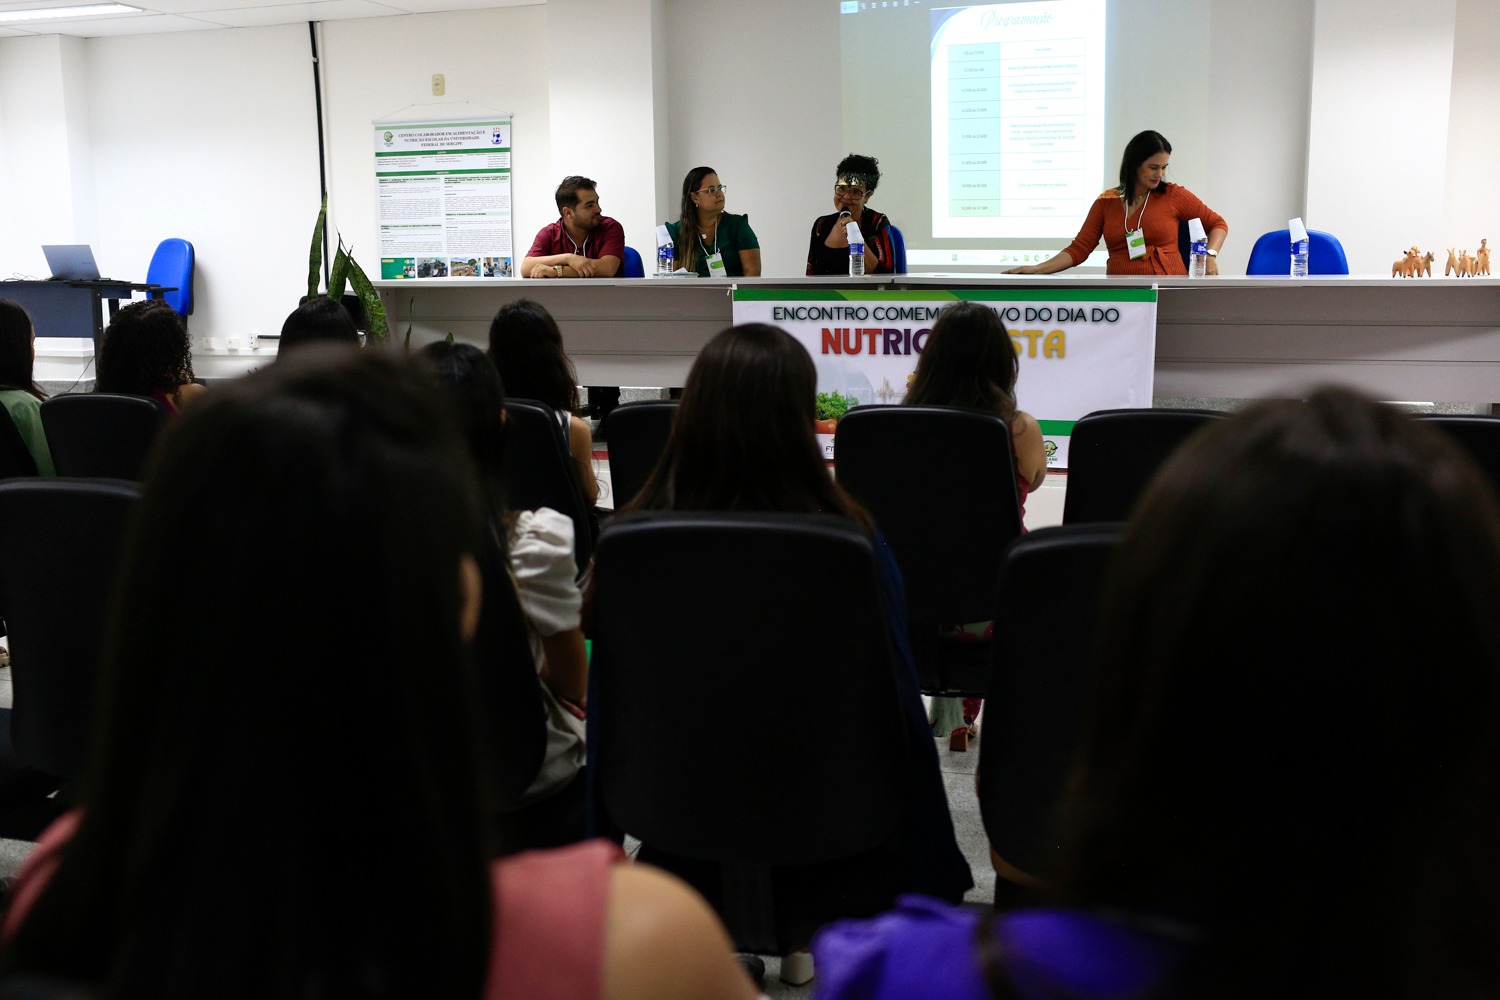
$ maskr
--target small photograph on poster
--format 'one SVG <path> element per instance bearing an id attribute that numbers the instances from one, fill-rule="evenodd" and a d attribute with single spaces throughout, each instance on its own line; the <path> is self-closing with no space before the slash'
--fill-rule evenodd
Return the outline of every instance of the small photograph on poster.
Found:
<path id="1" fill-rule="evenodd" d="M 416 278 L 436 278 L 448 276 L 448 264 L 443 258 L 418 258 Z"/>
<path id="2" fill-rule="evenodd" d="M 407 257 L 381 258 L 381 279 L 389 280 L 413 279 L 417 277 L 417 268 L 415 258 Z"/>
<path id="3" fill-rule="evenodd" d="M 479 261 L 475 258 L 452 258 L 449 262 L 449 277 L 479 277 Z"/>
<path id="4" fill-rule="evenodd" d="M 512 257 L 483 257 L 481 261 L 481 270 L 482 276 L 487 278 L 500 277 L 508 278 L 513 276 Z"/>

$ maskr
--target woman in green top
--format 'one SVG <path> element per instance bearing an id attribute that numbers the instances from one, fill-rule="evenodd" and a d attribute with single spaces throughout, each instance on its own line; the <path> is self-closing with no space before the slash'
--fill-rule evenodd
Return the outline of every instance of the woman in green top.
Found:
<path id="1" fill-rule="evenodd" d="M 692 168 L 684 180 L 679 221 L 666 223 L 674 245 L 677 265 L 702 277 L 717 276 L 760 276 L 761 270 L 759 242 L 745 215 L 736 215 L 724 212 L 726 186 L 721 184 L 715 171 L 706 165 Z M 712 265 L 717 260 L 722 262 L 722 270 Z"/>
<path id="2" fill-rule="evenodd" d="M 24 308 L 12 300 L 0 298 L 0 403 L 15 426 L 40 475 L 56 475 L 40 416 L 40 404 L 46 397 L 33 378 L 35 334 L 32 323 Z"/>

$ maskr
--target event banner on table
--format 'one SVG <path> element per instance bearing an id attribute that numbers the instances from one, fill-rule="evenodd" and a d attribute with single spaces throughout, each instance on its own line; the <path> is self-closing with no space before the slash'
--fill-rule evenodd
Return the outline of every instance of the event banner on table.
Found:
<path id="1" fill-rule="evenodd" d="M 511 158 L 511 118 L 503 116 L 466 120 L 374 123 L 374 139 L 381 279 L 465 277 L 507 278 L 513 276 Z"/>
<path id="2" fill-rule="evenodd" d="M 934 322 L 943 308 L 961 299 L 980 302 L 995 310 L 1006 327 L 1019 360 L 1018 406 L 1039 419 L 1051 468 L 1066 468 L 1068 439 L 1074 422 L 1089 411 L 1108 408 L 1152 406 L 1157 292 L 1155 288 L 1080 290 L 875 290 L 765 289 L 740 287 L 733 292 L 734 323 L 767 322 L 787 330 L 806 347 L 818 367 L 819 421 L 833 420 L 851 405 L 901 404 Z M 828 458 L 834 458 L 832 433 L 819 433 Z"/>

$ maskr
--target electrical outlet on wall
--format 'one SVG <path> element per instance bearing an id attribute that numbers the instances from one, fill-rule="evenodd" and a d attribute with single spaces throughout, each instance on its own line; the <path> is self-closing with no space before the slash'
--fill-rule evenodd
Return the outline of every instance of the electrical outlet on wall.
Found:
<path id="1" fill-rule="evenodd" d="M 435 96 L 443 96 L 445 93 L 445 75 L 441 73 L 434 73 L 431 79 L 432 94 Z"/>

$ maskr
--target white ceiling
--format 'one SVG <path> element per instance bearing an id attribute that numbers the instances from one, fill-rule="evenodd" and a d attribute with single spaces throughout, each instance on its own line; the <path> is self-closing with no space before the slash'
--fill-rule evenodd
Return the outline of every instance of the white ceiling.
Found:
<path id="1" fill-rule="evenodd" d="M 117 0 L 128 5 L 143 8 L 142 13 L 108 15 L 99 17 L 73 17 L 50 21 L 29 21 L 0 25 L 0 36 L 61 34 L 83 37 L 95 37 L 257 26 L 399 15 L 403 14 L 545 4 L 545 0 L 315 0 L 289 3 L 282 0 Z M 100 2 L 105 0 L 22 0 L 18 2 L 0 2 L 0 11 L 61 7 Z"/>

